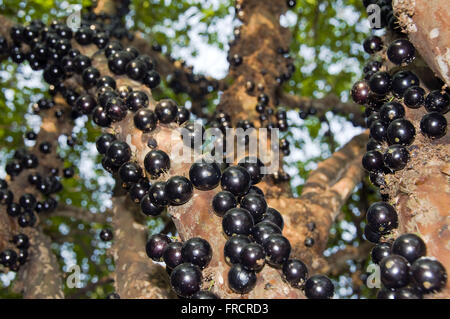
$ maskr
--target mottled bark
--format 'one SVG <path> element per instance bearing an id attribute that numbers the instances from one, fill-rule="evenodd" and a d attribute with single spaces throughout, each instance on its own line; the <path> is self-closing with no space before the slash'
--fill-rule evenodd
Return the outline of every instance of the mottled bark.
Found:
<path id="1" fill-rule="evenodd" d="M 135 216 L 136 210 L 126 197 L 114 197 L 113 202 L 114 207 L 113 212 L 114 243 L 111 252 L 114 258 L 116 271 L 114 272 L 116 292 L 123 298 L 157 299 L 166 298 L 174 298 L 177 296 L 171 292 L 167 274 L 164 268 L 147 257 L 145 250 L 145 246 L 147 239 L 147 229 L 142 224 L 135 221 Z"/>
<path id="2" fill-rule="evenodd" d="M 33 229 L 28 231 L 31 238 L 30 247 L 28 251 L 29 255 L 26 265 L 20 269 L 18 276 L 18 280 L 15 285 L 14 289 L 22 294 L 25 299 L 60 299 L 64 298 L 62 277 L 62 273 L 58 262 L 54 254 L 51 249 L 51 240 L 38 229 Z"/>

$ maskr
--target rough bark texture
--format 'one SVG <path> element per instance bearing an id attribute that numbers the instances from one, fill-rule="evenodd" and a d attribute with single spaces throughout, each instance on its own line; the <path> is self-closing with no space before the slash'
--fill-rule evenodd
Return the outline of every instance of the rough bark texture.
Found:
<path id="1" fill-rule="evenodd" d="M 31 237 L 28 260 L 25 267 L 21 268 L 18 274 L 19 280 L 13 289 L 22 293 L 25 299 L 60 299 L 64 298 L 62 276 L 58 261 L 51 249 L 51 240 L 38 229 L 29 230 Z"/>
<path id="2" fill-rule="evenodd" d="M 402 26 L 406 30 L 411 41 L 418 50 L 427 64 L 434 72 L 438 76 L 450 87 L 450 17 L 449 2 L 446 0 L 394 0 L 393 5 L 396 15 L 398 16 Z"/>
<path id="3" fill-rule="evenodd" d="M 135 221 L 134 213 L 137 212 L 127 198 L 122 196 L 113 198 L 113 213 L 114 241 L 113 247 L 111 252 L 114 258 L 116 270 L 114 274 L 116 291 L 122 298 L 131 298 L 152 299 L 173 298 L 177 297 L 171 291 L 166 271 L 162 266 L 153 262 L 147 256 L 145 252 L 145 246 L 147 239 L 147 229 L 141 224 Z"/>
<path id="4" fill-rule="evenodd" d="M 435 257 L 444 265 L 446 269 L 450 271 L 450 231 L 449 227 L 450 213 L 450 138 L 449 134 L 440 139 L 433 141 L 423 136 L 420 132 L 419 122 L 422 117 L 426 112 L 423 108 L 416 110 L 407 109 L 407 118 L 414 124 L 417 134 L 414 142 L 410 148 L 411 158 L 406 168 L 386 177 L 387 187 L 381 191 L 390 195 L 390 202 L 396 206 L 399 217 L 399 233 L 416 233 L 420 235 L 427 245 L 427 254 Z M 450 114 L 445 117 L 450 121 Z"/>

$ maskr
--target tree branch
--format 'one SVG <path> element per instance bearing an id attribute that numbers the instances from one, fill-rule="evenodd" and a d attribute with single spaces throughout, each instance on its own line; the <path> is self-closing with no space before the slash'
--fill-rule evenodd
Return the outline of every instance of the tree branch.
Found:
<path id="1" fill-rule="evenodd" d="M 112 249 L 112 253 L 114 257 L 116 270 L 114 275 L 115 279 L 116 292 L 123 298 L 157 299 L 164 298 L 174 298 L 176 297 L 171 290 L 166 271 L 162 266 L 151 261 L 147 256 L 145 252 L 145 248 L 147 237 L 147 229 L 142 225 L 134 221 L 134 216 L 131 208 L 133 204 L 127 201 L 125 197 L 114 197 L 113 202 L 114 207 L 113 212 L 114 241 Z"/>
<path id="2" fill-rule="evenodd" d="M 329 230 L 354 188 L 362 179 L 365 173 L 361 165 L 361 160 L 365 150 L 365 145 L 369 135 L 365 133 L 354 138 L 344 147 L 335 153 L 328 159 L 319 164 L 318 168 L 312 172 L 305 184 L 301 197 L 297 198 L 278 197 L 269 199 L 268 204 L 283 213 L 285 224 L 285 229 L 283 233 L 290 241 L 293 249 L 292 255 L 301 259 L 310 266 L 312 272 L 327 272 L 328 266 L 322 255 L 328 241 Z M 305 246 L 305 238 L 313 238 L 315 243 L 313 247 L 309 248 Z M 310 224 L 314 224 L 312 230 Z"/>
<path id="3" fill-rule="evenodd" d="M 308 111 L 311 107 L 317 110 L 316 116 L 320 117 L 329 111 L 344 116 L 349 116 L 349 118 L 354 124 L 362 127 L 366 126 L 363 112 L 361 106 L 351 102 L 342 102 L 337 96 L 330 94 L 323 98 L 317 99 L 306 97 L 295 96 L 288 93 L 282 93 L 279 103 L 289 109 L 297 109 L 303 111 Z"/>
<path id="4" fill-rule="evenodd" d="M 88 223 L 98 223 L 103 224 L 107 222 L 108 217 L 112 216 L 112 214 L 109 210 L 104 213 L 93 213 L 86 209 L 73 206 L 69 206 L 65 205 L 61 206 L 60 204 L 56 211 L 49 213 L 44 213 L 39 216 L 46 217 L 55 217 L 53 216 L 72 218 Z"/>
<path id="5" fill-rule="evenodd" d="M 28 249 L 29 255 L 26 265 L 19 270 L 18 277 L 18 282 L 15 283 L 14 290 L 22 292 L 25 299 L 60 299 L 64 298 L 62 287 L 62 274 L 56 257 L 51 250 L 51 242 L 48 237 L 44 235 L 41 231 L 33 229 L 28 232 L 32 235 L 30 248 Z"/>

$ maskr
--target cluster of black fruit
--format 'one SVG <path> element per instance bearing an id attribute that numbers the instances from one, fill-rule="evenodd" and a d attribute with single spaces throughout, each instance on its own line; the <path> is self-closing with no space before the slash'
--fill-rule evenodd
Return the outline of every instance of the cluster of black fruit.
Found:
<path id="1" fill-rule="evenodd" d="M 167 271 L 170 275 L 170 280 L 172 288 L 178 296 L 185 298 L 200 299 L 219 299 L 216 295 L 208 290 L 201 290 L 202 280 L 202 269 L 207 267 L 212 257 L 212 249 L 210 245 L 206 240 L 197 237 L 189 239 L 183 243 L 179 242 L 172 242 L 170 238 L 162 234 L 155 234 L 150 237 L 146 245 L 146 252 L 149 258 L 157 262 L 164 261 Z"/>
<path id="2" fill-rule="evenodd" d="M 428 113 L 421 120 L 420 125 L 421 133 L 433 140 L 442 137 L 447 133 L 447 120 L 443 114 L 448 112 L 450 104 L 449 95 L 444 91 L 437 90 L 427 93 L 420 86 L 419 78 L 410 70 L 400 70 L 391 76 L 389 72 L 381 70 L 383 66 L 381 62 L 373 60 L 364 67 L 365 79 L 356 83 L 352 90 L 352 96 L 355 102 L 367 106 L 365 112 L 367 125 L 370 129 L 370 140 L 367 146 L 367 152 L 363 158 L 363 167 L 369 171 L 372 182 L 378 186 L 384 184 L 383 173 L 390 173 L 403 169 L 407 164 L 410 157 L 408 147 L 414 140 L 416 131 L 412 123 L 405 118 L 405 107 L 416 109 L 424 106 Z M 415 47 L 406 39 L 399 39 L 392 42 L 387 49 L 387 58 L 396 65 L 404 65 L 412 62 L 415 57 Z M 364 45 L 366 52 L 373 54 L 383 49 L 383 40 L 376 36 L 372 36 L 365 40 Z"/>
<path id="3" fill-rule="evenodd" d="M 261 170 L 264 165 L 259 159 L 252 157 L 246 157 L 240 161 L 238 165 L 229 167 L 224 170 L 220 179 L 222 191 L 216 194 L 212 203 L 214 212 L 222 218 L 222 224 L 223 232 L 228 239 L 224 247 L 224 258 L 231 266 L 228 276 L 228 282 L 230 287 L 234 292 L 242 294 L 248 293 L 256 286 L 256 273 L 262 270 L 266 263 L 275 268 L 282 268 L 283 278 L 294 287 L 303 288 L 308 298 L 331 298 L 334 293 L 334 287 L 332 283 L 327 277 L 320 275 L 313 276 L 307 279 L 308 273 L 306 266 L 302 261 L 295 259 L 289 259 L 291 251 L 291 246 L 288 240 L 281 234 L 284 224 L 281 214 L 275 209 L 268 207 L 262 191 L 255 184 L 259 183 L 263 177 Z M 194 164 L 191 168 L 190 175 L 200 175 L 198 171 L 209 171 L 207 164 Z"/>
<path id="4" fill-rule="evenodd" d="M 449 112 L 450 98 L 444 90 L 436 90 L 427 93 L 420 85 L 419 78 L 410 70 L 395 68 L 395 73 L 391 74 L 381 60 L 373 59 L 364 66 L 364 79 L 355 83 L 351 92 L 353 100 L 357 103 L 366 106 L 365 114 L 367 127 L 370 128 L 370 139 L 367 145 L 367 151 L 362 160 L 363 167 L 370 172 L 370 178 L 373 184 L 379 187 L 385 185 L 384 174 L 390 174 L 405 168 L 410 158 L 409 147 L 415 139 L 416 131 L 412 123 L 405 118 L 405 106 L 412 109 L 424 107 L 428 113 L 421 119 L 420 126 L 422 134 L 431 139 L 437 139 L 445 136 L 447 129 L 447 121 L 443 114 Z M 400 235 L 392 244 L 390 237 L 392 231 L 398 227 L 398 216 L 393 206 L 385 202 L 378 202 L 371 205 L 366 213 L 367 224 L 364 231 L 366 239 L 377 244 L 372 251 L 372 261 L 380 265 L 381 279 L 384 286 L 378 293 L 378 298 L 410 299 L 421 298 L 425 294 L 439 291 L 446 285 L 447 274 L 441 263 L 433 258 L 426 257 L 426 246 L 421 238 L 413 234 Z M 401 67 L 412 63 L 415 58 L 415 48 L 407 39 L 401 38 L 393 41 L 386 49 L 386 55 L 390 62 Z M 382 8 L 382 28 L 387 26 L 398 34 L 402 33 L 392 9 L 391 0 L 364 0 L 364 5 L 377 4 Z M 385 48 L 382 38 L 375 36 L 371 36 L 363 42 L 364 51 L 372 55 L 382 52 Z"/>
<path id="5" fill-rule="evenodd" d="M 403 234 L 396 239 L 393 243 L 388 241 L 377 244 L 372 250 L 371 255 L 372 261 L 380 266 L 380 275 L 383 288 L 379 290 L 377 297 L 380 299 L 421 299 L 424 294 L 434 293 L 438 292 L 446 286 L 447 280 L 447 274 L 445 269 L 441 263 L 434 258 L 430 257 L 426 257 L 426 245 L 420 237 L 414 234 Z"/>
<path id="6" fill-rule="evenodd" d="M 25 264 L 27 260 L 28 256 L 28 249 L 30 246 L 30 242 L 28 236 L 24 234 L 20 233 L 13 236 L 11 242 L 15 249 L 10 248 L 3 250 L 0 254 L 0 264 L 8 268 L 12 271 L 17 272 L 21 266 Z"/>

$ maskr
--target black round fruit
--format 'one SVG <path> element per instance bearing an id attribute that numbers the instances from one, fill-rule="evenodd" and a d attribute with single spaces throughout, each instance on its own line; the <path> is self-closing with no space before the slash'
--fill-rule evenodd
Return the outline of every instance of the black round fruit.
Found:
<path id="1" fill-rule="evenodd" d="M 213 189 L 217 187 L 220 182 L 221 176 L 221 171 L 219 165 L 216 163 L 208 163 L 203 161 L 199 162 L 193 164 L 190 168 L 189 173 L 189 177 L 194 187 L 200 190 L 205 191 Z"/>
<path id="2" fill-rule="evenodd" d="M 372 204 L 369 208 L 367 212 L 367 222 L 371 229 L 381 234 L 387 234 L 393 229 L 397 228 L 398 224 L 398 217 L 396 212 L 394 208 L 390 204 L 383 202 L 377 202 Z"/>
<path id="3" fill-rule="evenodd" d="M 240 264 L 246 269 L 252 271 L 260 271 L 264 267 L 266 255 L 264 249 L 260 244 L 254 243 L 250 243 L 242 248 L 240 255 Z"/>
<path id="4" fill-rule="evenodd" d="M 415 287 L 424 293 L 431 293 L 438 292 L 446 286 L 447 280 L 447 275 L 446 271 L 444 267 L 440 262 L 433 258 L 429 257 L 423 257 L 416 260 L 412 265 L 410 271 L 411 279 Z"/>
<path id="5" fill-rule="evenodd" d="M 290 259 L 284 263 L 282 268 L 283 278 L 292 286 L 298 288 L 302 287 L 306 280 L 308 276 L 308 272 L 307 267 L 302 261 L 295 259 Z"/>
<path id="6" fill-rule="evenodd" d="M 239 161 L 238 165 L 244 167 L 250 175 L 252 184 L 254 185 L 260 182 L 263 177 L 262 169 L 264 165 L 258 158 L 254 157 L 248 157 L 248 156 Z"/>
<path id="7" fill-rule="evenodd" d="M 251 241 L 248 236 L 240 235 L 234 235 L 227 240 L 224 247 L 224 256 L 227 263 L 231 264 L 235 264 L 240 263 L 240 255 L 242 250 L 247 244 L 251 243 Z"/>
<path id="8" fill-rule="evenodd" d="M 156 206 L 151 200 L 150 196 L 147 194 L 140 200 L 140 204 L 142 213 L 148 216 L 158 216 L 163 212 L 164 208 L 165 207 Z"/>
<path id="9" fill-rule="evenodd" d="M 291 250 L 291 246 L 289 241 L 285 237 L 280 234 L 275 233 L 271 235 L 264 241 L 263 245 L 267 255 L 267 262 L 271 265 L 279 268 L 282 264 L 288 260 Z"/>
<path id="10" fill-rule="evenodd" d="M 108 127 L 110 126 L 112 122 L 108 115 L 105 108 L 101 106 L 96 106 L 93 111 L 92 118 L 94 123 L 101 127 Z"/>
<path id="11" fill-rule="evenodd" d="M 430 92 L 427 96 L 425 100 L 425 107 L 428 112 L 437 112 L 443 114 L 447 113 L 449 110 L 450 102 L 450 98 L 448 94 L 447 93 L 443 93 L 439 90 L 435 90 L 435 91 Z"/>
<path id="12" fill-rule="evenodd" d="M 390 44 L 387 50 L 387 55 L 390 61 L 395 64 L 398 65 L 410 63 L 415 59 L 415 49 L 413 45 L 406 39 L 398 39 Z"/>
<path id="13" fill-rule="evenodd" d="M 250 212 L 252 216 L 255 223 L 257 223 L 261 221 L 263 217 L 264 212 L 265 213 L 267 209 L 267 205 L 266 201 L 263 196 L 255 194 L 249 194 L 244 196 L 240 202 L 240 207 Z"/>
<path id="14" fill-rule="evenodd" d="M 127 65 L 132 59 L 133 58 L 131 54 L 125 51 L 118 51 L 108 58 L 108 64 L 109 68 L 113 73 L 118 75 L 122 75 L 126 73 L 126 67 Z"/>
<path id="15" fill-rule="evenodd" d="M 391 88 L 394 95 L 399 98 L 403 97 L 407 89 L 414 86 L 418 86 L 420 85 L 420 81 L 418 77 L 412 72 L 407 70 L 408 71 L 400 71 L 395 74 L 392 79 L 392 83 Z"/>
<path id="16" fill-rule="evenodd" d="M 22 208 L 19 204 L 15 203 L 9 203 L 7 207 L 7 214 L 12 217 L 16 217 L 20 215 L 22 212 Z"/>
<path id="17" fill-rule="evenodd" d="M 90 28 L 86 26 L 83 26 L 77 30 L 74 37 L 77 42 L 82 45 L 87 45 L 91 43 L 92 43 L 94 36 L 94 31 Z"/>
<path id="18" fill-rule="evenodd" d="M 405 112 L 404 108 L 400 103 L 396 102 L 392 101 L 394 102 L 389 102 L 383 105 L 379 112 L 381 120 L 382 120 L 387 123 L 389 123 L 393 121 L 394 120 L 402 118 L 405 116 Z"/>
<path id="19" fill-rule="evenodd" d="M 371 138 L 370 138 L 367 144 L 366 149 L 368 151 L 377 151 L 381 152 L 383 149 L 382 144 L 379 142 Z"/>
<path id="20" fill-rule="evenodd" d="M 114 122 L 118 122 L 122 120 L 126 117 L 127 113 L 127 108 L 123 100 L 119 97 L 114 96 L 107 99 L 105 110 L 110 119 Z"/>
<path id="21" fill-rule="evenodd" d="M 382 50 L 383 48 L 383 43 L 381 38 L 377 36 L 372 36 L 368 38 L 363 42 L 363 46 L 365 51 L 370 54 L 373 54 Z"/>
<path id="22" fill-rule="evenodd" d="M 394 242 L 392 246 L 392 253 L 399 255 L 407 259 L 409 263 L 413 264 L 412 263 L 419 258 L 426 255 L 426 246 L 424 242 L 421 238 L 414 234 L 403 234 L 397 238 Z"/>
<path id="23" fill-rule="evenodd" d="M 136 59 L 131 61 L 126 65 L 126 72 L 127 76 L 134 80 L 139 81 L 146 75 L 148 71 L 146 63 L 140 60 Z"/>
<path id="24" fill-rule="evenodd" d="M 164 207 L 168 205 L 169 201 L 167 197 L 166 188 L 166 183 L 161 181 L 158 181 L 151 186 L 149 192 L 149 197 L 151 202 L 155 205 L 159 207 Z"/>
<path id="25" fill-rule="evenodd" d="M 422 133 L 429 138 L 433 139 L 437 139 L 442 137 L 446 135 L 447 131 L 447 120 L 443 115 L 439 113 L 433 112 L 434 113 L 429 113 L 424 116 L 421 120 L 420 124 L 420 128 Z"/>
<path id="26" fill-rule="evenodd" d="M 314 275 L 309 278 L 306 282 L 304 287 L 305 295 L 310 299 L 329 299 L 333 297 L 334 293 L 334 286 L 330 279 L 323 275 Z"/>
<path id="27" fill-rule="evenodd" d="M 173 242 L 168 244 L 163 253 L 163 259 L 166 265 L 169 269 L 173 269 L 179 265 L 183 263 L 182 250 L 183 244 L 180 242 Z"/>
<path id="28" fill-rule="evenodd" d="M 190 200 L 193 194 L 193 186 L 190 180 L 185 177 L 181 176 L 173 176 L 167 180 L 165 187 L 166 196 L 169 201 L 171 205 L 180 205 L 184 204 Z"/>
<path id="29" fill-rule="evenodd" d="M 82 95 L 77 98 L 77 99 L 75 103 L 75 107 L 77 111 L 83 114 L 90 114 L 95 107 L 96 106 L 96 102 L 94 98 L 90 95 Z"/>
<path id="30" fill-rule="evenodd" d="M 397 255 L 391 255 L 382 259 L 380 263 L 380 272 L 381 280 L 385 287 L 390 288 L 401 288 L 405 286 L 409 283 L 409 269 L 410 265 L 408 261 L 404 257 Z"/>
<path id="31" fill-rule="evenodd" d="M 251 231 L 251 235 L 254 241 L 262 245 L 266 242 L 269 237 L 274 234 L 281 234 L 281 229 L 275 224 L 271 222 L 267 221 L 262 221 L 254 226 Z"/>
<path id="32" fill-rule="evenodd" d="M 188 240 L 183 244 L 181 252 L 182 256 L 183 262 L 188 262 L 198 266 L 203 269 L 208 265 L 211 260 L 212 256 L 212 250 L 210 244 L 205 240 L 201 238 L 195 237 L 197 238 L 192 238 Z"/>
<path id="33" fill-rule="evenodd" d="M 190 119 L 190 111 L 186 108 L 183 106 L 179 106 L 177 110 L 177 114 L 175 119 L 176 123 L 180 125 L 186 122 Z"/>
<path id="34" fill-rule="evenodd" d="M 160 122 L 166 124 L 173 122 L 174 122 L 177 114 L 178 107 L 176 103 L 172 100 L 168 99 L 165 99 L 158 102 L 155 107 L 155 112 Z"/>
<path id="35" fill-rule="evenodd" d="M 224 233 L 228 236 L 232 236 L 238 234 L 245 235 L 249 235 L 251 230 L 254 225 L 254 222 L 251 214 L 247 210 L 240 208 L 233 208 L 228 211 L 223 217 L 222 224 Z"/>
<path id="36" fill-rule="evenodd" d="M 383 156 L 379 151 L 373 150 L 365 153 L 362 159 L 362 164 L 364 168 L 365 169 L 370 172 L 374 172 L 383 170 L 384 165 L 383 160 Z"/>
<path id="37" fill-rule="evenodd" d="M 232 193 L 236 196 L 241 196 L 247 193 L 251 185 L 251 177 L 249 173 L 248 173 L 246 169 L 240 166 L 233 166 L 226 168 L 222 175 L 221 182 L 222 189 L 226 191 L 230 191 Z"/>
<path id="38" fill-rule="evenodd" d="M 184 263 L 175 267 L 172 271 L 170 276 L 170 280 L 172 288 L 179 296 L 186 298 L 191 296 L 200 290 L 201 285 L 202 281 L 202 275 L 201 271 L 199 267 L 189 263 Z"/>
<path id="39" fill-rule="evenodd" d="M 283 230 L 284 226 L 284 221 L 282 216 L 276 209 L 272 208 L 269 207 L 263 215 L 261 222 L 270 222 L 274 224 L 280 228 L 280 230 Z"/>
<path id="40" fill-rule="evenodd" d="M 99 153 L 102 154 L 106 154 L 107 151 L 111 145 L 116 139 L 114 135 L 108 133 L 104 133 L 106 134 L 102 134 L 97 140 L 96 143 L 96 147 Z"/>
<path id="41" fill-rule="evenodd" d="M 17 254 L 14 250 L 10 249 L 9 249 L 2 251 L 0 254 L 0 264 L 4 265 L 6 267 L 10 267 L 14 265 L 16 263 L 17 259 Z"/>
<path id="42" fill-rule="evenodd" d="M 388 129 L 387 125 L 388 124 L 381 120 L 376 120 L 371 124 L 370 129 L 370 137 L 379 142 L 381 142 L 386 141 L 387 137 L 387 129 Z"/>
<path id="43" fill-rule="evenodd" d="M 391 76 L 386 72 L 377 72 L 370 78 L 369 83 L 370 90 L 374 93 L 378 95 L 384 96 L 385 95 L 390 92 L 391 86 Z"/>
<path id="44" fill-rule="evenodd" d="M 22 249 L 26 249 L 29 247 L 30 241 L 29 243 L 29 238 L 27 235 L 20 233 L 21 234 L 14 235 L 12 241 L 16 246 L 17 248 Z"/>
<path id="45" fill-rule="evenodd" d="M 356 82 L 352 88 L 351 93 L 352 98 L 355 103 L 363 105 L 364 104 L 368 101 L 370 93 L 370 89 L 368 83 L 364 81 L 358 81 L 360 82 Z"/>
<path id="46" fill-rule="evenodd" d="M 391 244 L 387 242 L 383 242 L 376 245 L 371 251 L 371 256 L 372 260 L 375 264 L 379 264 L 383 258 L 389 256 L 391 253 L 391 249 L 392 245 Z"/>
<path id="47" fill-rule="evenodd" d="M 417 109 L 421 107 L 423 105 L 424 101 L 425 90 L 419 86 L 412 86 L 407 89 L 404 94 L 403 99 L 404 102 L 406 106 L 413 109 Z"/>
<path id="48" fill-rule="evenodd" d="M 125 163 L 130 160 L 131 156 L 131 151 L 130 147 L 126 142 L 118 141 L 117 140 L 112 142 L 106 153 L 106 155 L 114 165 L 119 166 Z"/>
<path id="49" fill-rule="evenodd" d="M 366 225 L 364 229 L 364 237 L 370 242 L 374 243 L 378 243 L 381 237 L 381 235 L 377 232 L 372 229 L 369 225 Z"/>
<path id="50" fill-rule="evenodd" d="M 168 155 L 164 151 L 160 150 L 153 150 L 146 154 L 144 161 L 145 170 L 150 174 L 152 178 L 158 178 L 162 174 L 167 172 L 170 168 L 170 160 Z"/>
<path id="51" fill-rule="evenodd" d="M 388 127 L 387 132 L 387 139 L 390 145 L 395 144 L 399 144 L 405 146 L 410 145 L 414 140 L 416 132 L 414 127 L 412 123 L 405 119 L 397 119 L 392 122 Z"/>
<path id="52" fill-rule="evenodd" d="M 398 145 L 391 145 L 387 150 L 383 158 L 385 166 L 393 171 L 396 171 L 401 170 L 406 167 L 407 164 L 410 158 L 410 156 L 409 152 L 404 146 Z"/>
<path id="53" fill-rule="evenodd" d="M 155 114 L 152 110 L 148 109 L 139 109 L 134 116 L 134 123 L 136 127 L 140 130 L 141 130 L 146 133 L 153 131 L 156 127 L 157 123 L 157 118 Z"/>
<path id="54" fill-rule="evenodd" d="M 149 104 L 149 100 L 148 96 L 145 92 L 141 91 L 133 91 L 127 96 L 126 101 L 127 108 L 134 112 L 142 108 L 146 108 Z"/>
<path id="55" fill-rule="evenodd" d="M 229 287 L 235 292 L 240 294 L 244 294 L 248 293 L 255 287 L 256 283 L 256 276 L 255 272 L 247 270 L 240 264 L 234 264 L 231 268 L 228 274 L 228 279 Z"/>
<path id="56" fill-rule="evenodd" d="M 49 142 L 42 142 L 39 146 L 40 153 L 41 152 L 45 154 L 47 154 L 51 153 L 52 149 L 52 144 Z"/>
<path id="57" fill-rule="evenodd" d="M 100 76 L 100 73 L 98 69 L 94 67 L 89 67 L 85 69 L 84 69 L 82 73 L 83 85 L 87 88 L 94 87 L 92 86 L 96 85 L 97 81 Z"/>
<path id="58" fill-rule="evenodd" d="M 165 235 L 161 234 L 155 234 L 150 237 L 146 244 L 146 252 L 148 257 L 155 261 L 161 261 L 162 256 L 164 251 L 168 245 L 171 241 L 170 238 Z"/>
<path id="59" fill-rule="evenodd" d="M 156 88 L 160 83 L 161 81 L 159 73 L 158 73 L 155 71 L 149 71 L 144 77 L 142 80 L 145 85 L 152 89 Z"/>
<path id="60" fill-rule="evenodd" d="M 128 183 L 137 183 L 143 176 L 142 169 L 138 163 L 134 162 L 127 162 L 122 165 L 119 170 L 119 175 L 123 182 Z"/>
<path id="61" fill-rule="evenodd" d="M 227 211 L 233 208 L 237 207 L 237 201 L 234 195 L 231 193 L 227 191 L 221 191 L 216 194 L 213 199 L 212 204 L 213 209 L 216 214 L 220 216 L 224 216 Z"/>
<path id="62" fill-rule="evenodd" d="M 35 196 L 31 194 L 27 193 L 26 193 L 19 198 L 19 204 L 26 210 L 30 210 L 30 211 L 34 210 L 36 203 L 37 202 Z"/>
<path id="63" fill-rule="evenodd" d="M 113 233 L 111 229 L 102 229 L 99 236 L 101 240 L 107 242 L 112 240 L 113 238 Z"/>

